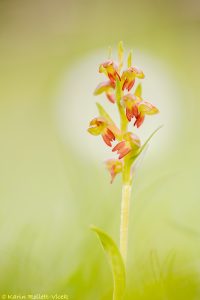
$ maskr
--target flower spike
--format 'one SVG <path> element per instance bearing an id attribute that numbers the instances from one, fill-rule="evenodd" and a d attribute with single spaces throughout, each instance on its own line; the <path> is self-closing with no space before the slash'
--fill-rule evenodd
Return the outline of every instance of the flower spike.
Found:
<path id="1" fill-rule="evenodd" d="M 118 45 L 117 59 L 118 58 L 117 64 L 112 58 L 111 48 L 109 48 L 109 56 L 107 60 L 100 64 L 98 72 L 106 74 L 107 80 L 98 84 L 94 92 L 95 95 L 105 94 L 106 98 L 114 105 L 116 105 L 120 118 L 120 129 L 116 126 L 114 121 L 100 103 L 97 103 L 98 113 L 99 111 L 99 117 L 93 119 L 89 125 L 88 132 L 96 136 L 100 135 L 107 146 L 112 147 L 112 152 L 117 153 L 119 159 L 110 159 L 106 164 L 111 175 L 112 181 L 116 175 L 122 171 L 123 175 L 123 180 L 125 180 L 124 171 L 126 174 L 126 163 L 130 160 L 131 165 L 133 162 L 133 157 L 137 157 L 140 149 L 141 149 L 141 143 L 139 137 L 132 132 L 128 132 L 128 123 L 133 121 L 133 125 L 139 128 L 144 122 L 146 116 L 156 114 L 160 111 L 156 107 L 142 98 L 142 87 L 140 82 L 136 87 L 132 93 L 131 91 L 134 87 L 136 80 L 145 78 L 145 76 L 143 71 L 132 64 L 132 51 L 129 52 L 127 60 L 127 66 L 123 70 L 124 56 L 124 51 L 123 44 L 121 41 Z M 114 141 L 117 141 L 115 145 L 113 145 Z"/>

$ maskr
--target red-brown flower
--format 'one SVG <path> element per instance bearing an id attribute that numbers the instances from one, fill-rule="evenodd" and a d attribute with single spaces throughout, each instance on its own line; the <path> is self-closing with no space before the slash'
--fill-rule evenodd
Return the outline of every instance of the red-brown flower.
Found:
<path id="1" fill-rule="evenodd" d="M 128 94 L 123 97 L 123 102 L 125 106 L 126 110 L 126 115 L 129 122 L 130 122 L 132 118 L 135 118 L 134 127 L 135 125 L 138 129 L 141 126 L 144 121 L 145 117 L 145 115 L 151 115 L 156 114 L 160 111 L 157 108 L 148 102 L 147 101 L 143 101 L 142 98 L 135 95 L 129 94 Z"/>
<path id="2" fill-rule="evenodd" d="M 123 96 L 123 101 L 126 111 L 126 115 L 129 122 L 130 122 L 133 117 L 135 117 L 135 112 L 136 114 L 137 110 L 135 111 L 136 104 L 141 101 L 140 98 L 135 95 L 130 94 L 126 94 L 128 95 Z"/>
<path id="3" fill-rule="evenodd" d="M 120 81 L 120 76 L 118 72 L 118 66 L 111 60 L 109 60 L 105 62 L 100 65 L 99 70 L 100 73 L 105 73 L 108 77 L 112 83 L 115 83 L 117 77 Z"/>
<path id="4" fill-rule="evenodd" d="M 145 101 L 139 101 L 134 107 L 134 115 L 136 119 L 134 123 L 134 127 L 135 125 L 138 129 L 141 126 L 144 121 L 145 117 L 145 115 L 153 115 L 159 113 L 159 110 L 154 106 L 152 104 Z"/>
<path id="5" fill-rule="evenodd" d="M 105 143 L 110 147 L 112 146 L 112 143 L 115 139 L 115 135 L 113 131 L 114 126 L 113 125 L 109 125 L 106 119 L 102 117 L 97 117 L 99 118 L 94 118 L 90 123 L 89 125 L 88 132 L 92 134 L 93 135 L 101 135 Z"/>
<path id="6" fill-rule="evenodd" d="M 141 145 L 140 140 L 138 136 L 130 132 L 126 133 L 123 138 L 125 139 L 124 140 L 118 143 L 112 150 L 113 152 L 117 152 L 118 156 L 119 154 L 119 159 L 123 158 L 123 157 L 132 152 L 132 154 L 133 154 L 138 151 Z"/>
<path id="7" fill-rule="evenodd" d="M 106 96 L 111 103 L 115 103 L 114 88 L 115 90 L 115 83 L 109 80 L 110 81 L 103 82 L 99 84 L 96 88 L 94 92 L 94 95 L 99 95 L 103 93 L 107 94 L 106 95 Z"/>
<path id="8" fill-rule="evenodd" d="M 130 91 L 132 87 L 133 87 L 135 82 L 135 78 L 143 79 L 144 78 L 144 74 L 143 71 L 135 67 L 130 67 L 122 73 L 121 82 L 122 80 L 122 90 L 128 89 L 126 90 Z"/>
<path id="9" fill-rule="evenodd" d="M 118 173 L 122 172 L 123 162 L 117 159 L 110 159 L 106 161 L 106 166 L 111 176 L 111 183 L 112 183 Z"/>

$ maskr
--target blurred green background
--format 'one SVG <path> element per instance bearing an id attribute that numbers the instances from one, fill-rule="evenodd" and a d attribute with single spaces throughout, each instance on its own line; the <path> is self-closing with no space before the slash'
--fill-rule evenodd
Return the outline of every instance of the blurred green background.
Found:
<path id="1" fill-rule="evenodd" d="M 72 135 L 74 130 L 74 141 L 66 135 L 65 142 L 59 129 L 57 108 L 59 104 L 60 87 L 65 80 L 65 74 L 83 60 L 88 59 L 100 50 L 105 49 L 110 45 L 115 47 L 120 39 L 127 45 L 142 51 L 162 62 L 170 69 L 169 76 L 180 97 L 177 110 L 176 96 L 168 102 L 166 116 L 173 115 L 171 134 L 165 136 L 167 151 L 157 159 L 151 153 L 151 146 L 135 181 L 131 209 L 129 239 L 127 299 L 173 299 L 180 300 L 200 299 L 200 211 L 199 182 L 200 120 L 199 116 L 200 104 L 199 74 L 200 66 L 200 4 L 198 0 L 168 1 L 131 0 L 123 1 L 80 1 L 64 0 L 50 1 L 0 0 L 0 135 L 1 139 L 0 174 L 0 294 L 13 293 L 64 293 L 69 295 L 70 299 L 85 300 L 111 299 L 109 294 L 112 289 L 112 277 L 101 247 L 88 226 L 92 223 L 104 229 L 118 242 L 121 183 L 119 179 L 111 186 L 100 157 L 98 161 L 90 158 L 91 152 L 82 154 L 82 148 L 87 148 L 86 139 L 76 135 L 76 127 L 86 129 L 87 125 L 72 112 L 72 120 L 69 124 Z M 83 89 L 82 84 L 82 72 L 71 78 L 71 89 L 75 91 L 82 89 L 82 98 L 76 98 L 77 112 L 84 111 L 85 90 L 92 92 L 95 87 L 89 81 Z M 71 98 L 66 97 L 66 125 L 68 120 Z M 161 90 L 159 96 L 166 98 L 165 91 Z M 95 97 L 91 105 L 95 111 Z M 100 64 L 107 57 L 101 56 Z M 90 76 L 96 76 L 92 68 Z M 156 81 L 153 89 L 159 88 Z M 88 121 L 94 115 L 87 115 Z M 149 160 L 149 167 L 144 166 Z M 88 137 L 95 143 L 92 136 Z"/>

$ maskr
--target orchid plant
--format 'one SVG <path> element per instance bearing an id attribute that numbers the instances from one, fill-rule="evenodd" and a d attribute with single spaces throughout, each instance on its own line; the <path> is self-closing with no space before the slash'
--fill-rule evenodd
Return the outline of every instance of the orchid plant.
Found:
<path id="1" fill-rule="evenodd" d="M 136 85 L 136 81 L 144 79 L 145 76 L 142 70 L 132 65 L 132 52 L 129 53 L 125 69 L 123 69 L 124 63 L 124 53 L 123 44 L 121 41 L 118 46 L 118 63 L 114 62 L 109 54 L 108 60 L 100 64 L 99 68 L 99 72 L 103 74 L 107 79 L 98 85 L 94 92 L 94 96 L 104 93 L 109 102 L 117 108 L 120 118 L 120 123 L 118 127 L 113 120 L 100 103 L 96 104 L 100 115 L 90 121 L 89 125 L 88 132 L 95 136 L 101 136 L 106 146 L 111 148 L 113 152 L 117 154 L 118 158 L 110 159 L 106 161 L 106 166 L 111 176 L 111 184 L 116 176 L 122 174 L 122 189 L 121 212 L 120 235 L 120 245 L 119 249 L 113 240 L 106 233 L 94 226 L 91 227 L 98 235 L 101 241 L 102 245 L 108 256 L 113 271 L 114 283 L 113 300 L 118 300 L 123 299 L 125 290 L 126 259 L 127 253 L 128 235 L 129 204 L 131 196 L 132 183 L 134 174 L 134 167 L 136 160 L 143 151 L 151 138 L 160 127 L 155 130 L 142 146 L 140 139 L 133 131 L 134 127 L 140 128 L 144 123 L 146 117 L 157 114 L 159 111 L 156 107 L 142 97 L 142 86 L 140 82 Z M 132 128 L 129 132 L 129 123 L 133 124 Z"/>

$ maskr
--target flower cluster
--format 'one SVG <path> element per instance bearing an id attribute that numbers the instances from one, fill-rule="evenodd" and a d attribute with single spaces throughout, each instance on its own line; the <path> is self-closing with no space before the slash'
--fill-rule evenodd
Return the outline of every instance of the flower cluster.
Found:
<path id="1" fill-rule="evenodd" d="M 119 129 L 109 115 L 99 103 L 97 104 L 99 112 L 99 116 L 95 118 L 90 122 L 88 130 L 92 135 L 101 135 L 103 140 L 107 146 L 112 147 L 112 152 L 116 152 L 118 155 L 118 159 L 111 159 L 106 162 L 106 165 L 111 175 L 111 183 L 116 175 L 124 170 L 126 165 L 132 163 L 139 154 L 141 149 L 141 143 L 139 137 L 132 132 L 128 132 L 128 124 L 133 121 L 133 126 L 139 128 L 143 123 L 146 116 L 157 114 L 159 111 L 155 106 L 142 98 L 142 88 L 140 83 L 136 86 L 135 91 L 131 91 L 134 89 L 137 80 L 143 79 L 145 76 L 142 70 L 132 65 L 132 56 L 131 51 L 128 57 L 127 66 L 124 71 L 122 70 L 124 53 L 122 44 L 120 41 L 118 49 L 118 64 L 111 59 L 109 59 L 99 65 L 99 72 L 104 74 L 107 80 L 99 84 L 95 90 L 93 95 L 98 95 L 105 93 L 108 100 L 118 108 L 121 122 Z M 117 143 L 114 146 L 113 143 Z"/>

